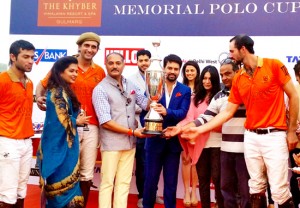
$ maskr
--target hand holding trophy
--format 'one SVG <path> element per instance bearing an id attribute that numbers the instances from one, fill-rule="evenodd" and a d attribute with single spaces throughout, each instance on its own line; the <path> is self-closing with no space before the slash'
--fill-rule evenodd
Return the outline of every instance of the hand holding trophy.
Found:
<path id="1" fill-rule="evenodd" d="M 82 109 L 80 110 L 81 112 L 79 113 L 83 114 L 86 119 L 89 119 L 90 117 L 91 116 L 87 116 L 87 111 Z M 86 122 L 83 126 L 83 131 L 89 131 L 89 128 L 87 123 Z"/>
<path id="2" fill-rule="evenodd" d="M 145 129 L 142 134 L 158 135 L 162 135 L 163 125 L 162 127 L 163 120 L 162 116 L 154 110 L 154 106 L 155 107 L 162 96 L 164 84 L 164 73 L 162 68 L 160 64 L 161 60 L 158 55 L 157 50 L 157 49 L 160 45 L 160 41 L 155 41 L 151 43 L 153 44 L 153 45 L 156 49 L 156 55 L 155 53 L 152 59 L 151 57 L 151 63 L 150 67 L 146 70 L 145 79 L 146 85 L 146 89 L 147 97 L 151 100 L 150 109 L 148 113 L 146 115 L 144 119 L 145 121 Z"/>

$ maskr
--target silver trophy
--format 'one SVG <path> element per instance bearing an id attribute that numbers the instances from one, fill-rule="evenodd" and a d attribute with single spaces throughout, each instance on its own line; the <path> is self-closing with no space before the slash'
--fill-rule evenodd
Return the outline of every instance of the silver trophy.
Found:
<path id="1" fill-rule="evenodd" d="M 83 124 L 82 127 L 83 127 L 83 131 L 89 131 L 89 129 L 88 124 Z M 81 108 L 81 112 L 84 116 L 88 116 L 86 114 L 86 111 L 82 109 Z"/>
<path id="2" fill-rule="evenodd" d="M 160 41 L 154 41 L 152 43 L 156 50 L 155 49 L 156 52 L 151 60 L 151 64 L 150 66 L 146 71 L 145 77 L 147 97 L 151 100 L 150 109 L 148 113 L 146 115 L 144 119 L 145 123 L 145 129 L 142 134 L 162 135 L 163 125 L 163 117 L 152 108 L 157 105 L 157 102 L 161 99 L 163 91 L 164 85 L 164 72 L 160 64 L 161 60 L 158 55 L 157 50 L 157 49 L 160 45 Z"/>

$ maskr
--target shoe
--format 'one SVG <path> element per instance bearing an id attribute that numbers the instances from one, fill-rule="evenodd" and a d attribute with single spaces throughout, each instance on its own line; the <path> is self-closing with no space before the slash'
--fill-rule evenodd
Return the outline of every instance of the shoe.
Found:
<path id="1" fill-rule="evenodd" d="M 154 201 L 158 204 L 164 204 L 164 200 L 158 196 L 156 196 L 156 201 Z"/>
<path id="2" fill-rule="evenodd" d="M 197 207 L 199 202 L 198 201 L 197 197 L 195 192 L 192 192 L 191 195 L 191 206 L 193 207 Z"/>
<path id="3" fill-rule="evenodd" d="M 191 202 L 189 201 L 184 201 L 183 199 L 183 206 L 187 208 L 191 207 Z"/>
<path id="4" fill-rule="evenodd" d="M 193 207 L 197 207 L 198 205 L 198 201 L 193 201 L 195 202 L 191 202 L 191 206 Z"/>
<path id="5" fill-rule="evenodd" d="M 143 198 L 139 198 L 141 199 L 138 199 L 137 206 L 139 208 L 143 208 Z"/>

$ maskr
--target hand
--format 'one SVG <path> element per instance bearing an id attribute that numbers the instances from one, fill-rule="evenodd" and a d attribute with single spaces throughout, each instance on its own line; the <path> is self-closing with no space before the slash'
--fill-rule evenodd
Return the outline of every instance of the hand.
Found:
<path id="1" fill-rule="evenodd" d="M 143 138 L 152 137 L 155 135 L 144 134 L 142 132 L 146 129 L 144 128 L 137 128 L 139 129 L 135 129 L 134 132 L 134 136 L 139 138 Z"/>
<path id="2" fill-rule="evenodd" d="M 163 137 L 164 137 L 168 138 L 173 137 L 181 133 L 182 128 L 179 126 L 170 126 L 163 130 Z"/>
<path id="3" fill-rule="evenodd" d="M 289 151 L 290 151 L 296 148 L 298 141 L 299 141 L 297 136 L 295 132 L 293 131 L 288 131 L 287 134 L 287 142 Z"/>
<path id="4" fill-rule="evenodd" d="M 153 107 L 154 110 L 161 115 L 166 116 L 167 114 L 166 108 L 161 104 L 157 103 L 159 104 L 157 104 L 154 106 Z"/>
<path id="5" fill-rule="evenodd" d="M 186 129 L 183 129 L 182 133 L 181 134 L 181 138 L 183 139 L 190 140 L 188 141 L 192 144 L 195 144 L 196 139 L 197 139 L 202 132 L 201 131 L 201 127 L 190 127 Z"/>
<path id="6" fill-rule="evenodd" d="M 290 168 L 294 173 L 299 174 L 300 174 L 300 167 L 293 167 L 295 168 Z"/>
<path id="7" fill-rule="evenodd" d="M 40 110 L 45 111 L 46 109 L 46 96 L 41 96 L 36 99 L 37 105 Z"/>
<path id="8" fill-rule="evenodd" d="M 300 167 L 300 153 L 296 154 L 294 152 L 293 157 L 293 158 L 297 166 Z"/>
<path id="9" fill-rule="evenodd" d="M 89 119 L 93 116 L 85 116 L 85 114 L 84 113 L 80 113 L 77 117 L 76 122 L 76 124 L 80 126 L 85 124 L 89 124 Z"/>

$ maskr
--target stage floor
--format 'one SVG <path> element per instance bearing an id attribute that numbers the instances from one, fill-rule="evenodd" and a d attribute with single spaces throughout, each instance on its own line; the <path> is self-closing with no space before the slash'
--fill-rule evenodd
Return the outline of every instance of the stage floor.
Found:
<path id="1" fill-rule="evenodd" d="M 27 198 L 26 196 L 25 203 L 25 208 L 40 208 L 40 188 L 36 185 L 28 185 Z M 98 191 L 91 191 L 88 203 L 87 208 L 98 208 Z M 128 200 L 128 208 L 137 208 L 137 195 L 131 194 L 130 193 Z M 177 199 L 177 208 L 183 208 L 183 200 L 181 199 Z M 165 206 L 156 204 L 155 207 L 156 208 L 162 208 Z M 200 202 L 197 208 L 201 208 Z"/>

